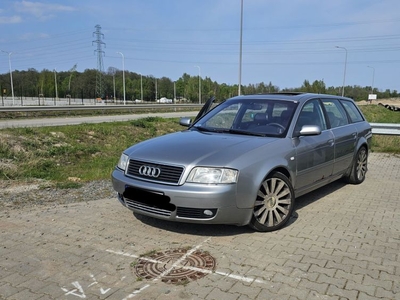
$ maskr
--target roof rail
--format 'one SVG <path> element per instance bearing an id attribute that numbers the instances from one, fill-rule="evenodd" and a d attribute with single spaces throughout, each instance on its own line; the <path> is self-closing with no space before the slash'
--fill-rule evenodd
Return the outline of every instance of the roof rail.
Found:
<path id="1" fill-rule="evenodd" d="M 294 96 L 297 95 L 304 94 L 304 92 L 272 92 L 270 93 L 261 93 L 259 94 L 272 95 L 285 95 L 292 96 L 290 95 Z"/>

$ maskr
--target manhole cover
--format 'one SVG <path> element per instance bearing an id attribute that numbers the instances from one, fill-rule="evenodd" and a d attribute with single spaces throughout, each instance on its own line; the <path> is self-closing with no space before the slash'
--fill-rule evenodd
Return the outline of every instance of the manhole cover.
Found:
<path id="1" fill-rule="evenodd" d="M 215 269 L 216 263 L 214 258 L 209 253 L 197 250 L 192 253 L 188 253 L 189 250 L 181 248 L 179 249 L 174 249 L 163 252 L 158 252 L 149 256 L 139 258 L 135 267 L 135 272 L 138 277 L 145 279 L 153 279 L 158 278 L 166 283 L 180 284 L 199 279 L 210 273 Z"/>

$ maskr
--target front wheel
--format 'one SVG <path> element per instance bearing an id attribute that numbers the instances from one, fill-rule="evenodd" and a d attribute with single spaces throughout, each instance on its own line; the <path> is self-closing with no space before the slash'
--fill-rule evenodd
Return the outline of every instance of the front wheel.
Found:
<path id="1" fill-rule="evenodd" d="M 354 184 L 358 184 L 362 183 L 365 179 L 367 170 L 367 167 L 368 153 L 365 147 L 361 147 L 358 151 L 354 160 L 350 174 L 346 177 L 345 178 L 348 183 Z"/>
<path id="2" fill-rule="evenodd" d="M 262 183 L 258 191 L 253 211 L 253 215 L 249 225 L 256 230 L 266 232 L 273 231 L 281 228 L 288 222 L 293 211 L 295 198 L 292 185 L 288 178 L 283 174 L 279 172 L 274 172 L 267 177 Z"/>

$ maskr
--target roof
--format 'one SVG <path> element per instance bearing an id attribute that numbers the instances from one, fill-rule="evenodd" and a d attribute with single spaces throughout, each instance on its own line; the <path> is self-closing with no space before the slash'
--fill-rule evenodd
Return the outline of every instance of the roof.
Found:
<path id="1" fill-rule="evenodd" d="M 312 98 L 327 98 L 344 99 L 353 101 L 352 99 L 344 97 L 338 95 L 322 94 L 313 93 L 295 92 L 284 92 L 280 93 L 272 93 L 258 94 L 244 95 L 233 97 L 235 98 L 239 98 L 237 97 L 243 98 L 260 99 L 269 99 L 282 100 L 301 101 L 305 101 Z"/>

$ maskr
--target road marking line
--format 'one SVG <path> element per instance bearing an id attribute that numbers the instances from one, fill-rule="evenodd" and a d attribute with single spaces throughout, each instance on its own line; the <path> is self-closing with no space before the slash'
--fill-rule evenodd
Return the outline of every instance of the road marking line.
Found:
<path id="1" fill-rule="evenodd" d="M 243 276 L 225 272 L 208 270 L 191 266 L 185 266 L 181 264 L 185 259 L 199 249 L 204 244 L 210 241 L 212 237 L 210 237 L 205 240 L 191 249 L 187 252 L 180 258 L 169 268 L 152 280 L 152 282 L 156 282 L 171 272 L 174 268 L 178 267 L 184 269 L 191 270 L 207 274 L 214 274 L 244 282 L 249 283 L 255 282 L 264 284 L 265 281 L 251 277 Z M 144 257 L 139 256 L 125 252 L 108 249 L 106 251 L 113 254 L 120 255 L 133 258 L 137 258 L 154 263 L 164 263 L 150 258 Z M 139 294 L 150 286 L 150 284 L 148 284 L 132 293 L 127 297 L 123 300 L 132 298 Z"/>
<path id="2" fill-rule="evenodd" d="M 127 252 L 120 251 L 116 251 L 108 249 L 105 251 L 108 252 L 119 255 L 135 258 L 139 258 L 139 256 L 127 253 Z"/>

